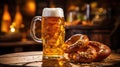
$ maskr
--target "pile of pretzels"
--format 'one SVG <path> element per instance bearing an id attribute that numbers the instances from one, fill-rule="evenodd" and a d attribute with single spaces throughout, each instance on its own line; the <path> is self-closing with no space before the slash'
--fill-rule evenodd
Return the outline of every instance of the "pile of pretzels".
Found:
<path id="1" fill-rule="evenodd" d="M 87 35 L 80 34 L 76 34 L 72 36 L 67 40 L 65 42 L 65 46 L 64 50 L 65 54 L 65 58 L 69 60 L 70 61 L 81 63 L 81 62 L 84 63 L 84 62 L 87 63 L 97 61 L 101 61 L 108 57 L 111 53 L 111 49 L 106 45 L 102 43 L 95 41 L 90 41 Z"/>

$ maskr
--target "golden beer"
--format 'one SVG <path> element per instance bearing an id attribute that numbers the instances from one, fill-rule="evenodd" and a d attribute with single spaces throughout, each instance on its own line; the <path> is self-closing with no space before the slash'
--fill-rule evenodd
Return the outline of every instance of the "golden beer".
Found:
<path id="1" fill-rule="evenodd" d="M 64 42 L 65 33 L 64 26 L 64 18 L 62 17 L 43 17 L 42 20 L 42 33 L 43 47 L 43 51 L 44 55 L 43 53 L 44 57 L 49 57 L 53 58 L 62 57 L 64 52 L 63 51 L 62 46 Z"/>
<path id="2" fill-rule="evenodd" d="M 31 35 L 33 39 L 37 42 L 42 42 L 43 44 L 43 58 L 49 59 L 50 58 L 62 58 L 64 53 L 62 46 L 63 46 L 64 42 L 65 35 L 64 22 L 64 18 L 63 9 L 59 8 L 44 8 L 42 14 L 42 16 L 43 17 L 39 16 L 34 17 L 31 23 Z M 35 33 L 36 35 L 35 31 L 36 27 L 36 23 L 39 23 L 36 21 L 41 21 L 41 33 L 39 33 L 43 35 L 41 35 L 42 39 L 41 39 L 37 37 L 36 37 Z"/>

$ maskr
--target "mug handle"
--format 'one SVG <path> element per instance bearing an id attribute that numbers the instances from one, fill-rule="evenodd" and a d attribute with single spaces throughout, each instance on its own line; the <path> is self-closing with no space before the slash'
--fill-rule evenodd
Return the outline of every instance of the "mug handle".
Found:
<path id="1" fill-rule="evenodd" d="M 42 18 L 41 16 L 35 16 L 32 20 L 30 28 L 30 34 L 34 41 L 39 42 L 37 43 L 42 43 L 42 39 L 41 39 L 37 37 L 36 37 L 35 33 L 36 35 L 35 30 L 36 27 L 35 26 L 38 20 L 39 21 L 41 22 Z"/>

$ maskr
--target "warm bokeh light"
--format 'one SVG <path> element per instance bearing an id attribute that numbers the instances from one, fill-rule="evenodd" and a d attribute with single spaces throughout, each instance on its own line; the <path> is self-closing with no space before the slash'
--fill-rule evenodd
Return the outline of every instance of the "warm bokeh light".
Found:
<path id="1" fill-rule="evenodd" d="M 4 8 L 4 12 L 2 17 L 1 30 L 3 32 L 9 32 L 9 27 L 11 22 L 11 18 L 10 14 L 8 10 L 8 5 L 5 5 Z"/>
<path id="2" fill-rule="evenodd" d="M 26 12 L 27 13 L 30 15 L 35 15 L 36 8 L 36 4 L 34 0 L 28 0 L 28 1 L 25 6 L 24 9 Z"/>
<path id="3" fill-rule="evenodd" d="M 14 20 L 14 26 L 18 29 L 20 29 L 21 25 L 22 27 L 23 18 L 21 13 L 20 12 L 19 6 L 17 6 L 16 11 L 15 17 Z"/>
<path id="4" fill-rule="evenodd" d="M 78 11 L 76 10 L 79 10 L 79 7 L 75 5 L 70 5 L 68 9 L 68 11 L 74 10 Z"/>
<path id="5" fill-rule="evenodd" d="M 10 32 L 16 32 L 16 26 L 15 28 L 16 24 L 14 21 L 10 26 Z"/>
<path id="6" fill-rule="evenodd" d="M 91 8 L 94 9 L 97 7 L 98 3 L 96 2 L 92 2 L 91 4 Z"/>
<path id="7" fill-rule="evenodd" d="M 10 30 L 11 32 L 15 32 L 15 28 L 13 26 Z"/>

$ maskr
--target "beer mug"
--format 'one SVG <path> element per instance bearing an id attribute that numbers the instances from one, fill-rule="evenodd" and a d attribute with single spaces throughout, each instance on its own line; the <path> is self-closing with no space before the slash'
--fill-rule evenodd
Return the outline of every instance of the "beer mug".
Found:
<path id="1" fill-rule="evenodd" d="M 65 35 L 64 22 L 64 18 L 63 9 L 61 8 L 44 8 L 42 14 L 42 16 L 36 16 L 32 19 L 30 32 L 33 39 L 37 42 L 42 42 L 43 44 L 43 58 L 62 58 L 64 53 L 64 52 L 62 48 L 64 41 Z M 35 35 L 35 31 L 36 25 L 38 22 L 36 21 L 41 21 L 41 33 L 38 34 L 41 34 L 41 38 L 39 38 Z"/>

